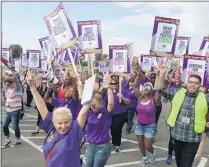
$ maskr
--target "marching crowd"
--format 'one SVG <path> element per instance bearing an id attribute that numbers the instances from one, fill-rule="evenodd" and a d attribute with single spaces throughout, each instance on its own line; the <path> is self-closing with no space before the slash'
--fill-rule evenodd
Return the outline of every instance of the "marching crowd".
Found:
<path id="1" fill-rule="evenodd" d="M 25 79 L 21 81 L 19 73 L 13 72 L 6 76 L 2 76 L 2 82 L 5 87 L 6 113 L 3 123 L 3 130 L 6 140 L 2 147 L 16 146 L 21 144 L 19 121 L 24 116 L 23 107 L 30 107 L 31 100 L 34 100 L 38 113 L 37 126 L 32 135 L 39 135 L 39 129 L 43 129 L 47 133 L 43 146 L 43 150 L 46 167 L 104 167 L 107 162 L 112 150 L 116 152 L 120 152 L 122 133 L 123 126 L 127 123 L 126 132 L 128 136 L 134 129 L 142 158 L 139 162 L 139 165 L 143 166 L 148 163 L 155 163 L 157 153 L 153 145 L 155 136 L 157 132 L 157 126 L 162 108 L 162 101 L 167 102 L 171 102 L 171 111 L 164 111 L 170 113 L 167 122 L 170 127 L 170 139 L 168 143 L 168 153 L 167 164 L 172 163 L 172 156 L 174 152 L 177 167 L 192 167 L 193 161 L 201 158 L 208 135 L 209 119 L 208 106 L 209 108 L 209 96 L 207 92 L 200 91 L 202 79 L 199 75 L 194 74 L 189 77 L 185 86 L 181 80 L 181 73 L 179 67 L 168 71 L 167 64 L 160 64 L 156 71 L 145 73 L 138 64 L 136 68 L 130 73 L 119 73 L 97 74 L 99 79 L 92 85 L 94 92 L 91 101 L 81 105 L 81 100 L 85 83 L 88 76 L 84 76 L 82 73 L 77 76 L 68 75 L 64 80 L 59 76 L 56 77 L 63 81 L 61 85 L 52 85 L 45 77 L 40 80 L 35 80 L 32 69 L 27 69 Z M 80 160 L 80 151 L 82 140 L 86 135 L 88 144 L 84 158 Z M 8 127 L 11 122 L 15 133 L 16 141 L 12 144 Z M 27 103 L 23 106 L 23 94 L 25 90 L 27 93 Z M 103 87 L 103 81 L 107 79 L 107 85 Z M 24 91 L 24 82 L 27 82 L 27 87 Z M 134 119 L 136 119 L 136 123 L 134 126 Z"/>

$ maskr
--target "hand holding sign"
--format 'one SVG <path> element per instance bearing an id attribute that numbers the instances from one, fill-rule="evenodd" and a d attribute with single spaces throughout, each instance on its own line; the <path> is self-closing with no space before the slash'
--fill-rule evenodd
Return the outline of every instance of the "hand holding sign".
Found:
<path id="1" fill-rule="evenodd" d="M 168 67 L 167 62 L 159 61 L 158 64 L 158 69 L 160 72 L 160 74 L 164 74 L 168 71 Z"/>
<path id="2" fill-rule="evenodd" d="M 27 73 L 27 77 L 26 77 L 28 85 L 31 87 L 35 85 L 34 83 L 34 79 L 32 74 L 31 69 L 28 69 Z"/>

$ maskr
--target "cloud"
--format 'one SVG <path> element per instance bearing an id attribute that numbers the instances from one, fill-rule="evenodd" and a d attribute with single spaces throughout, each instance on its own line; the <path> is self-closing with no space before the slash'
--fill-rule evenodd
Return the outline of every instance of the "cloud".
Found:
<path id="1" fill-rule="evenodd" d="M 190 50 L 193 52 L 198 51 L 202 41 L 203 36 L 205 36 L 209 34 L 209 22 L 208 20 L 209 16 L 208 5 L 209 7 L 209 2 L 201 2 L 203 3 L 197 2 L 180 2 L 182 3 L 176 2 L 164 2 L 140 3 L 127 3 L 120 2 L 122 3 L 117 3 L 120 7 L 125 8 L 132 8 L 134 9 L 134 13 L 132 15 L 128 15 L 124 17 L 123 21 L 124 23 L 129 25 L 130 26 L 134 26 L 138 27 L 140 32 L 140 28 L 146 27 L 152 29 L 153 28 L 154 18 L 156 16 L 157 16 L 180 19 L 179 36 L 188 36 L 192 37 Z M 150 43 L 144 43 L 143 46 L 149 45 L 150 47 Z M 151 29 L 150 34 L 151 35 L 152 31 Z M 143 8 L 142 6 L 143 3 Z M 196 36 L 195 38 L 193 37 Z"/>

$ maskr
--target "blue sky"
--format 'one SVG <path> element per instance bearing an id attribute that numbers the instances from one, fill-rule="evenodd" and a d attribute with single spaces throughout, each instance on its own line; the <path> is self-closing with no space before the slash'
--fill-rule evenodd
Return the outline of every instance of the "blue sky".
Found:
<path id="1" fill-rule="evenodd" d="M 209 24 L 208 20 L 209 16 L 209 12 L 207 7 L 209 3 L 174 3 L 168 2 L 162 3 L 128 2 L 63 2 L 66 11 L 74 27 L 75 31 L 77 31 L 77 21 L 94 20 L 101 20 L 102 24 L 102 35 L 104 52 L 108 53 L 108 46 L 112 44 L 123 44 L 133 42 L 135 43 L 135 55 L 147 54 L 150 48 L 154 17 L 158 16 L 176 18 L 181 20 L 179 32 L 179 36 L 188 36 L 192 37 L 190 51 L 191 53 L 198 51 L 203 37 L 209 34 Z M 2 2 L 2 20 L 3 42 L 3 47 L 7 47 L 11 44 L 20 44 L 23 48 L 24 51 L 28 49 L 40 49 L 38 39 L 49 35 L 44 21 L 44 17 L 56 9 L 60 2 Z M 119 37 L 115 37 L 118 35 L 122 35 Z"/>

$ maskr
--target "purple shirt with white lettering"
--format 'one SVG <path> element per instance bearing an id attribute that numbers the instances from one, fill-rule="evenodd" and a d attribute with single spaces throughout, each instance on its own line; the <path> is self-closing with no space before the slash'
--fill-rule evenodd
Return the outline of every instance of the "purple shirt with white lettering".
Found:
<path id="1" fill-rule="evenodd" d="M 95 112 L 94 112 L 90 109 L 89 113 L 88 114 L 86 135 L 87 133 L 87 139 L 89 143 L 96 144 L 101 144 L 110 140 L 110 138 L 111 138 L 109 133 L 111 125 L 112 119 L 112 113 L 109 113 L 106 106 L 103 106 L 99 111 Z"/>
<path id="2" fill-rule="evenodd" d="M 47 134 L 46 138 L 43 145 L 43 151 L 45 159 L 56 142 L 56 144 L 55 149 L 51 157 L 48 161 L 46 166 L 49 167 L 66 167 L 70 166 L 77 167 L 81 167 L 80 160 L 80 145 L 82 137 L 82 129 L 81 129 L 79 124 L 78 124 L 77 120 L 73 120 L 70 127 L 69 131 L 65 134 L 64 135 L 60 135 L 56 130 L 52 122 L 52 113 L 48 112 L 48 113 L 45 119 L 40 121 L 39 127 L 44 130 Z"/>

